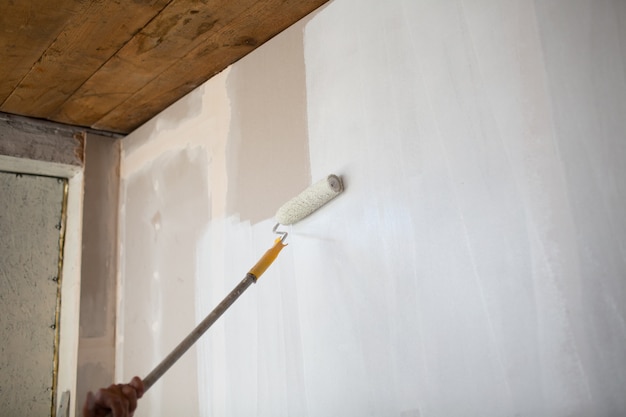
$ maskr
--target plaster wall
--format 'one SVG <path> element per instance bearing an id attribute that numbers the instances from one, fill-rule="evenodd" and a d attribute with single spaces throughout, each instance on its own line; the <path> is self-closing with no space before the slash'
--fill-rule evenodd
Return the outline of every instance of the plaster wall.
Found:
<path id="1" fill-rule="evenodd" d="M 0 250 L 3 255 L 0 264 L 0 282 L 2 286 L 0 293 L 0 376 L 0 404 L 5 415 L 50 415 L 54 406 L 56 364 L 59 346 L 56 337 L 59 283 L 59 272 L 61 231 L 64 226 L 63 212 L 65 180 L 57 178 L 4 172 L 0 172 L 0 237 Z"/>
<path id="2" fill-rule="evenodd" d="M 83 402 L 88 392 L 114 383 L 115 355 L 115 323 L 118 241 L 117 235 L 119 200 L 119 170 L 120 148 L 119 140 L 90 133 L 86 134 L 85 146 L 84 189 L 84 210 L 82 235 L 81 268 L 80 315 L 78 348 L 77 391 L 75 395 L 77 399 L 76 415 L 81 415 Z"/>
<path id="3" fill-rule="evenodd" d="M 392 1 L 336 0 L 227 69 L 122 141 L 120 213 L 121 258 L 117 334 L 117 375 L 120 380 L 148 373 L 226 294 L 273 241 L 271 214 L 290 196 L 332 171 L 344 177 L 346 193 L 291 229 L 288 246 L 267 273 L 143 399 L 137 416 L 181 415 L 444 416 L 612 416 L 626 413 L 626 243 L 626 165 L 626 47 L 626 5 L 619 1 L 564 0 Z"/>

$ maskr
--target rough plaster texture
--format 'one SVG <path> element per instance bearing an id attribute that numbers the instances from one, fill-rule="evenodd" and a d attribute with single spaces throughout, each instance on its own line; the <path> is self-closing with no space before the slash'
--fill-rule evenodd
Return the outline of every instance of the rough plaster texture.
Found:
<path id="1" fill-rule="evenodd" d="M 52 389 L 55 357 L 55 341 L 59 262 L 59 244 L 64 181 L 56 178 L 0 172 L 0 252 L 2 256 L 0 260 L 0 404 L 2 416 L 50 415 L 53 393 Z"/>
<path id="2" fill-rule="evenodd" d="M 257 106 L 266 115 L 299 98 L 265 95 L 282 79 L 271 72 L 303 71 L 294 61 L 276 59 L 272 69 L 264 57 L 304 53 L 309 168 L 312 182 L 333 171 L 345 177 L 346 193 L 311 217 L 291 228 L 290 244 L 266 274 L 199 343 L 188 364 L 194 371 L 164 376 L 165 386 L 185 386 L 164 395 L 163 389 L 148 393 L 138 416 L 158 416 L 161 408 L 177 409 L 186 415 L 437 416 L 613 416 L 626 414 L 626 251 L 626 164 L 625 8 L 624 2 L 580 0 L 380 1 L 335 0 L 306 22 L 293 26 L 123 140 L 123 192 L 127 199 L 142 197 L 142 205 L 122 202 L 123 254 L 121 311 L 124 316 L 118 377 L 145 374 L 172 341 L 161 338 L 167 328 L 160 318 L 174 308 L 185 312 L 169 326 L 194 327 L 188 309 L 194 308 L 196 323 L 216 304 L 271 242 L 272 220 L 264 210 L 241 217 L 236 201 L 243 168 L 232 165 L 237 135 L 247 131 L 246 120 L 233 113 L 244 106 Z M 177 211 L 166 223 L 187 233 L 180 237 L 186 256 L 157 241 L 153 213 L 182 199 L 199 211 L 193 216 Z M 172 179 L 181 190 L 154 200 L 153 177 L 166 174 L 175 160 L 186 162 L 200 178 Z M 281 188 L 267 170 L 257 170 L 255 184 Z M 268 131 L 292 122 L 284 116 L 266 121 Z M 182 263 L 191 262 L 184 275 L 164 274 Z M 269 87 L 249 90 L 250 98 L 239 86 L 271 82 Z M 236 146 L 258 149 L 247 137 Z M 258 62 L 260 71 L 239 71 Z"/>

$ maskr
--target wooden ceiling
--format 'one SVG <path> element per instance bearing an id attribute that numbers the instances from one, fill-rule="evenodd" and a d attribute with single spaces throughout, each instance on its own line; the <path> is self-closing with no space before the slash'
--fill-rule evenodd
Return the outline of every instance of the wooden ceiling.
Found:
<path id="1" fill-rule="evenodd" d="M 0 111 L 112 132 L 128 133 L 219 72 L 329 0 L 27 0 L 1 0 L 0 8 Z"/>

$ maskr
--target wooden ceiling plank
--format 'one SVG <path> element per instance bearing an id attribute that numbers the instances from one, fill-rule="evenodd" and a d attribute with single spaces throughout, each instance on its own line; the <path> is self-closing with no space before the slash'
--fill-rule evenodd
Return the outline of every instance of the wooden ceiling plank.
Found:
<path id="1" fill-rule="evenodd" d="M 103 116 L 129 98 L 158 75 L 199 45 L 203 44 L 212 33 L 227 25 L 243 11 L 256 2 L 255 0 L 174 0 L 157 16 L 128 42 L 124 47 L 85 82 L 50 118 L 66 123 L 90 126 L 100 120 Z"/>
<path id="2" fill-rule="evenodd" d="M 24 115 L 48 118 L 88 79 L 109 59 L 123 47 L 141 28 L 155 17 L 171 0 L 157 0 L 152 2 L 128 2 L 92 1 L 79 13 L 72 15 L 61 32 L 32 67 L 3 104 L 2 111 Z M 53 9 L 54 7 L 47 6 L 46 10 Z"/>
<path id="3" fill-rule="evenodd" d="M 84 9 L 84 1 L 78 0 L 55 0 L 54 7 L 50 7 L 50 0 L 31 0 L 29 1 L 4 1 L 0 3 L 0 55 L 2 59 L 0 67 L 0 103 L 4 103 L 6 99 L 48 47 L 57 37 L 72 16 Z M 0 109 L 4 108 L 0 104 Z"/>
<path id="4" fill-rule="evenodd" d="M 229 25 L 214 33 L 212 37 L 194 49 L 183 58 L 177 61 L 154 80 L 91 126 L 95 128 L 126 133 L 130 132 L 148 120 L 160 111 L 260 45 L 327 2 L 329 0 L 284 0 L 259 2 L 248 9 Z M 180 73 L 185 74 L 185 80 L 181 79 Z"/>

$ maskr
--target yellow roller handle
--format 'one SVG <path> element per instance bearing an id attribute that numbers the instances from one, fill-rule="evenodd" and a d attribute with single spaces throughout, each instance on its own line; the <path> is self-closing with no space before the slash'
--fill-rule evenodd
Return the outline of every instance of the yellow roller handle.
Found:
<path id="1" fill-rule="evenodd" d="M 267 269 L 275 260 L 280 252 L 286 245 L 282 243 L 282 241 L 279 237 L 275 242 L 274 246 L 268 250 L 250 270 L 248 273 L 254 275 L 258 279 Z"/>

